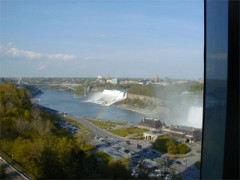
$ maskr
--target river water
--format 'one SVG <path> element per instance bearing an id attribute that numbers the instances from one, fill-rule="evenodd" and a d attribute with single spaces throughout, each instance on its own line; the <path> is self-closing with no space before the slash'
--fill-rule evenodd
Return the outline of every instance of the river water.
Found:
<path id="1" fill-rule="evenodd" d="M 73 94 L 71 92 L 65 91 L 55 90 L 49 89 L 45 89 L 44 91 L 43 89 L 43 94 L 38 95 L 36 98 L 40 100 L 38 104 L 58 111 L 80 116 L 84 117 L 88 117 L 105 120 L 111 120 L 120 121 L 131 122 L 135 123 L 140 121 L 144 116 L 144 115 L 134 112 L 127 110 L 117 108 L 113 106 L 103 106 L 91 103 L 85 102 L 83 97 L 81 98 L 74 98 Z"/>
<path id="2" fill-rule="evenodd" d="M 115 106 L 103 106 L 91 103 L 85 102 L 84 103 L 85 97 L 78 98 L 74 98 L 73 93 L 66 91 L 57 90 L 49 89 L 45 89 L 42 94 L 38 95 L 36 98 L 40 100 L 38 104 L 61 112 L 65 112 L 70 114 L 79 116 L 84 117 L 89 117 L 104 120 L 110 120 L 127 122 L 136 123 L 140 122 L 145 115 L 128 110 L 116 108 Z M 195 127 L 200 128 L 202 127 L 202 96 L 194 96 L 196 95 L 186 96 L 182 95 L 173 99 L 172 102 L 173 105 L 170 108 L 171 111 L 164 117 L 160 119 L 168 125 L 172 124 L 175 125 L 182 125 Z"/>

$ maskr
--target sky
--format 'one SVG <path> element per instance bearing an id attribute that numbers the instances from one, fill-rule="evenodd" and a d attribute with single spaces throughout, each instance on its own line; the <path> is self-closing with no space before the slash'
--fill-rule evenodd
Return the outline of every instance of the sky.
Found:
<path id="1" fill-rule="evenodd" d="M 183 79 L 197 79 L 203 77 L 203 51 L 204 33 L 203 0 L 74 0 L 0 0 L 0 77 L 97 77 L 98 75 L 112 77 L 152 78 L 153 76 Z"/>

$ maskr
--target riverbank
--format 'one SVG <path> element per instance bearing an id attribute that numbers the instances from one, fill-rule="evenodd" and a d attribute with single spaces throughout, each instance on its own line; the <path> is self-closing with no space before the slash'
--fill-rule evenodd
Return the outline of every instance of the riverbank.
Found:
<path id="1" fill-rule="evenodd" d="M 119 104 L 121 105 L 117 104 L 119 105 L 112 105 L 115 107 L 121 109 L 127 110 L 141 114 L 146 117 L 157 118 L 161 117 L 163 114 L 169 112 L 169 109 L 165 107 L 157 105 L 150 105 L 142 109 L 143 108 L 134 108 L 129 105 L 125 104 Z"/>

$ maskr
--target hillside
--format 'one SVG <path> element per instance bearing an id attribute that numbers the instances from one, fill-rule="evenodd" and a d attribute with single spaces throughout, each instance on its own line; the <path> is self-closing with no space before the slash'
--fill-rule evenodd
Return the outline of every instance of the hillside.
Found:
<path id="1" fill-rule="evenodd" d="M 0 146 L 1 148 L 0 153 L 9 156 L 16 163 L 33 179 L 67 179 L 96 178 L 100 179 L 105 178 L 128 178 L 129 174 L 124 164 L 120 161 L 108 162 L 102 161 L 98 161 L 96 155 L 88 152 L 83 151 L 81 144 L 83 136 L 76 136 L 65 130 L 56 126 L 54 122 L 58 121 L 60 119 L 37 108 L 31 104 L 29 96 L 26 90 L 16 88 L 12 83 L 0 84 L 0 125 L 1 131 Z"/>

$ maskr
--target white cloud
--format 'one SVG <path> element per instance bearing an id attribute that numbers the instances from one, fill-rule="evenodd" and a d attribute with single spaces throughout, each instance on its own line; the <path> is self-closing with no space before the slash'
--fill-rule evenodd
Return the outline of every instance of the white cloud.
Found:
<path id="1" fill-rule="evenodd" d="M 83 58 L 85 59 L 83 60 L 93 60 L 97 58 L 93 56 L 87 56 Z"/>
<path id="2" fill-rule="evenodd" d="M 70 60 L 75 59 L 76 57 L 75 55 L 69 54 L 53 54 L 41 53 L 33 51 L 23 50 L 13 47 L 11 47 L 12 43 L 8 43 L 8 47 L 3 47 L 5 46 L 0 45 L 0 55 L 5 55 L 15 57 L 21 57 L 31 59 L 38 59 L 42 58 L 53 59 Z"/>
<path id="3" fill-rule="evenodd" d="M 67 60 L 71 60 L 76 58 L 75 55 L 61 54 L 49 54 L 45 56 L 50 59 L 60 59 Z"/>
<path id="4" fill-rule="evenodd" d="M 16 48 L 10 47 L 12 48 L 7 49 L 7 54 L 11 56 L 20 57 L 25 57 L 30 59 L 34 59 L 43 57 L 44 56 L 40 53 L 38 53 L 33 51 L 29 51 L 21 50 Z"/>
<path id="5" fill-rule="evenodd" d="M 46 64 L 43 63 L 39 63 L 37 67 L 38 70 L 42 70 L 46 68 Z"/>

